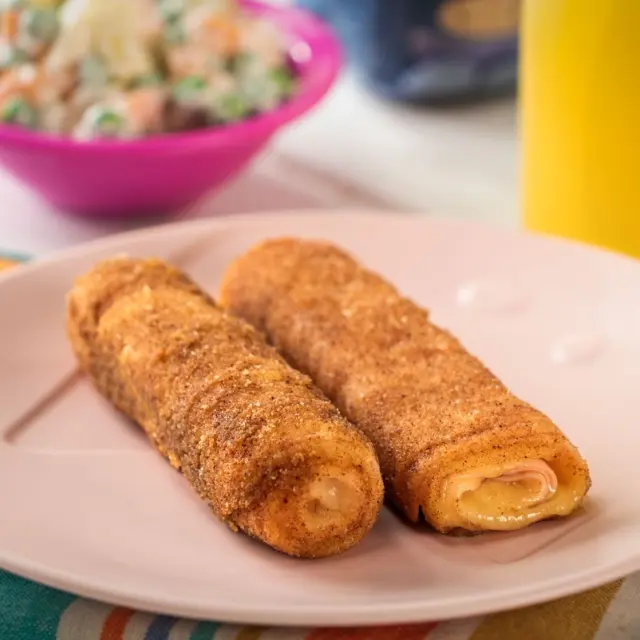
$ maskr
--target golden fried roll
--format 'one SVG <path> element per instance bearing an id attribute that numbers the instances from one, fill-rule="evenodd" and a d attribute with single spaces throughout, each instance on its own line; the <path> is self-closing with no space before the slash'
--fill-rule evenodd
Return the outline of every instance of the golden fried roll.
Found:
<path id="1" fill-rule="evenodd" d="M 507 388 L 451 335 L 429 322 L 428 313 L 406 298 L 382 278 L 358 265 L 351 257 L 329 244 L 282 238 L 261 244 L 234 262 L 225 275 L 221 290 L 220 303 L 264 332 L 292 365 L 309 374 L 350 420 L 360 426 L 376 447 L 388 495 L 412 522 L 422 515 L 438 531 L 516 530 L 543 519 L 570 514 L 580 505 L 590 485 L 589 469 L 576 449 L 550 419 L 510 393 Z"/>
<path id="2" fill-rule="evenodd" d="M 374 524 L 383 499 L 383 484 L 374 449 L 357 428 L 347 422 L 306 376 L 292 369 L 248 324 L 223 312 L 182 273 L 157 260 L 135 260 L 123 258 L 103 262 L 77 281 L 68 298 L 68 333 L 81 368 L 89 374 L 98 390 L 128 416 L 140 424 L 160 452 L 175 466 L 221 519 L 282 552 L 301 557 L 322 557 L 339 553 L 358 543 Z"/>

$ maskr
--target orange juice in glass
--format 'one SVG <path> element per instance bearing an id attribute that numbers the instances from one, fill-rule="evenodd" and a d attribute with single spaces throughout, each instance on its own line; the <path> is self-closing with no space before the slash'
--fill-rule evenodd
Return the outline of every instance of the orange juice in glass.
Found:
<path id="1" fill-rule="evenodd" d="M 640 0 L 523 0 L 520 87 L 523 163 L 523 202 L 525 226 L 529 229 L 576 239 L 640 257 Z"/>

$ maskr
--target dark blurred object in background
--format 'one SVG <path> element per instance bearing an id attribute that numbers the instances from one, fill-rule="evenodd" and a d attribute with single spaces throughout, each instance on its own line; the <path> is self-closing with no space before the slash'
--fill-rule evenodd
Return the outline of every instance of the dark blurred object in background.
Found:
<path id="1" fill-rule="evenodd" d="M 388 98 L 412 102 L 433 102 L 483 97 L 513 91 L 517 76 L 517 34 L 521 0 L 295 0 L 297 5 L 313 11 L 332 25 L 340 37 L 352 68 L 377 92 Z"/>

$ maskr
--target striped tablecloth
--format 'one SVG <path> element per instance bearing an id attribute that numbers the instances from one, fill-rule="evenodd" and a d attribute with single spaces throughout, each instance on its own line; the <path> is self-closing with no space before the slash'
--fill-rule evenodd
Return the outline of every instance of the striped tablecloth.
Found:
<path id="1" fill-rule="evenodd" d="M 201 622 L 154 615 L 83 599 L 0 571 L 0 640 L 426 640 L 640 640 L 640 574 L 581 594 L 538 606 L 477 618 L 431 624 L 377 628 L 337 629 L 286 629 L 243 627 L 208 621 Z M 0 257 L 0 269 L 12 266 L 17 259 Z"/>

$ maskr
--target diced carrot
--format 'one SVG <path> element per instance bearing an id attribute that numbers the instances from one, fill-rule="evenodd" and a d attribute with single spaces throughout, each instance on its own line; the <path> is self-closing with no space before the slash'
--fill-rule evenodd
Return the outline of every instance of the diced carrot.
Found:
<path id="1" fill-rule="evenodd" d="M 214 14 L 205 19 L 204 24 L 206 34 L 213 39 L 209 44 L 216 49 L 218 53 L 226 55 L 232 55 L 238 52 L 240 41 L 240 33 L 236 24 L 227 18 L 218 14 Z"/>
<path id="2" fill-rule="evenodd" d="M 36 66 L 26 65 L 10 69 L 0 77 L 0 103 L 9 98 L 20 96 L 32 103 L 38 103 L 42 100 L 46 101 L 53 98 L 58 99 L 64 96 L 71 88 L 75 80 L 74 75 L 67 72 L 61 73 L 55 73 L 48 71 L 42 63 Z"/>
<path id="3" fill-rule="evenodd" d="M 164 100 L 163 92 L 154 87 L 149 87 L 130 92 L 126 97 L 127 110 L 135 129 L 139 131 L 158 131 L 161 126 Z"/>
<path id="4" fill-rule="evenodd" d="M 2 14 L 0 24 L 0 37 L 4 39 L 5 41 L 10 43 L 15 41 L 18 35 L 19 23 L 19 13 L 16 11 L 4 11 Z"/>

